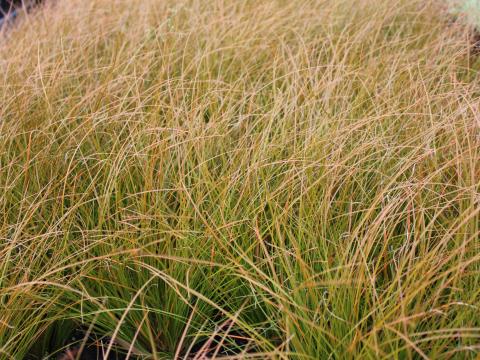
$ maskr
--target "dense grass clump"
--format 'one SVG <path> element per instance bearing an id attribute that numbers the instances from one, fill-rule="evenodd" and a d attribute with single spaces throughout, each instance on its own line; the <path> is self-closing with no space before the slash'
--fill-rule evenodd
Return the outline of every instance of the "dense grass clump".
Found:
<path id="1" fill-rule="evenodd" d="M 116 353 L 129 358 L 160 359 L 182 358 L 403 359 L 475 358 L 480 351 L 480 93 L 477 55 L 472 47 L 470 30 L 451 20 L 441 2 L 420 0 L 211 0 L 68 0 L 48 3 L 1 32 L 0 45 L 0 359 L 53 358 L 69 349 L 87 348 L 94 336 L 106 359 Z"/>

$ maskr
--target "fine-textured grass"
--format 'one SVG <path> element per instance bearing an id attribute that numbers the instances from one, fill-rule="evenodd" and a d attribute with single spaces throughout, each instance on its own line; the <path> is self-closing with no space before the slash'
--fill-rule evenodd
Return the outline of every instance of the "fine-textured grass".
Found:
<path id="1" fill-rule="evenodd" d="M 406 359 L 475 358 L 480 352 L 480 86 L 477 59 L 467 28 L 450 20 L 442 1 L 410 0 L 72 0 L 52 2 L 3 29 L 0 41 L 0 359 L 54 358 L 71 345 L 73 332 L 103 338 L 103 352 L 122 352 L 131 358 L 165 359 L 178 358 Z"/>

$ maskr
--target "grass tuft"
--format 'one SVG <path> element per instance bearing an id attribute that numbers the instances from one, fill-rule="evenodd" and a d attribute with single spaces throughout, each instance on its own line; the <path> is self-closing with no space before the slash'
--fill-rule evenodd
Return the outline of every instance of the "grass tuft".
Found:
<path id="1" fill-rule="evenodd" d="M 17 19 L 15 25 L 1 31 L 0 56 L 0 359 L 39 359 L 91 350 L 93 338 L 105 356 L 153 359 L 187 358 L 358 359 L 477 358 L 480 348 L 480 175 L 479 64 L 467 26 L 449 21 L 448 11 L 437 1 L 413 0 L 241 0 L 142 0 L 70 0 L 49 3 Z"/>

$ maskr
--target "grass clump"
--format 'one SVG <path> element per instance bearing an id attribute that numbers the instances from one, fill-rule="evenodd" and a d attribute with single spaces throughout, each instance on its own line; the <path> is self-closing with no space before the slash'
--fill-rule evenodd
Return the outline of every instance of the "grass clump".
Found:
<path id="1" fill-rule="evenodd" d="M 75 0 L 55 3 L 19 18 L 15 26 L 2 32 L 0 51 L 0 358 L 53 358 L 72 345 L 74 332 L 101 338 L 105 357 L 120 352 L 130 358 L 160 359 L 179 358 L 368 358 L 476 358 L 479 350 L 480 324 L 479 260 L 480 206 L 480 132 L 477 62 L 468 43 L 469 29 L 448 21 L 447 11 L 438 2 L 418 0 L 199 1 Z"/>

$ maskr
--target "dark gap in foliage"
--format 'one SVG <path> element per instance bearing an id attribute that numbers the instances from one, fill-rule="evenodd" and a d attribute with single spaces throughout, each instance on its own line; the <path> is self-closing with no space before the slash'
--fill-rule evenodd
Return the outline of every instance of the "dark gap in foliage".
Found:
<path id="1" fill-rule="evenodd" d="M 24 9 L 28 11 L 34 6 L 39 4 L 44 0 L 0 0 L 0 27 L 4 25 L 7 20 L 10 20 L 15 18 L 19 9 Z"/>
<path id="2" fill-rule="evenodd" d="M 102 337 L 93 333 L 89 333 L 84 327 L 80 327 L 73 322 L 64 320 L 56 322 L 49 327 L 49 328 L 32 347 L 24 359 L 27 360 L 54 359 L 61 360 L 124 360 L 126 356 L 113 346 L 108 356 L 104 358 L 104 354 L 109 345 L 111 338 L 104 336 Z M 135 359 L 131 355 L 130 359 Z"/>
<path id="3" fill-rule="evenodd" d="M 220 333 L 213 337 L 206 338 L 196 343 L 193 347 L 189 357 L 196 358 L 210 358 L 218 356 L 232 356 L 244 353 L 249 353 L 251 354 L 255 352 L 253 347 L 249 348 L 250 343 L 247 336 L 240 331 L 235 330 L 231 330 L 225 337 L 225 333 Z"/>

